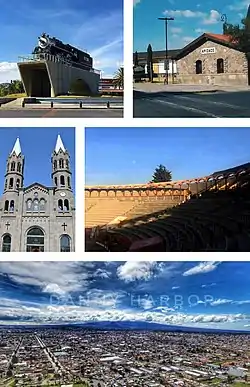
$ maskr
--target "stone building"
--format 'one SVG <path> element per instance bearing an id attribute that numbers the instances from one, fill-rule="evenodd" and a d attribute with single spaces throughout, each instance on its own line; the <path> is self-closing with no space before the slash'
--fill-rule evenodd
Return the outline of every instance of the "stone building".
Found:
<path id="1" fill-rule="evenodd" d="M 186 46 L 176 55 L 177 67 L 177 75 L 176 79 L 177 83 L 199 84 L 222 85 L 248 85 L 250 82 L 250 76 L 247 59 L 245 53 L 237 49 L 235 45 L 231 41 L 231 36 L 207 33 L 205 33 Z"/>
<path id="2" fill-rule="evenodd" d="M 250 67 L 247 60 L 246 54 L 238 49 L 236 45 L 231 42 L 231 36 L 220 34 L 205 33 L 181 49 L 177 50 L 168 50 L 168 56 L 169 68 L 168 72 L 169 76 L 169 83 L 182 84 L 228 85 L 250 85 Z M 153 52 L 154 72 L 158 77 L 158 81 L 163 81 L 165 75 L 164 64 L 166 56 L 165 50 Z M 139 65 L 145 65 L 147 52 L 138 52 Z"/>
<path id="3" fill-rule="evenodd" d="M 51 176 L 52 180 L 52 185 L 48 187 L 36 182 L 26 187 L 24 185 L 24 164 L 25 158 L 22 152 L 19 137 L 16 141 L 12 150 L 7 159 L 4 189 L 0 202 L 0 251 L 7 252 L 50 252 L 65 252 L 74 251 L 75 247 L 75 218 L 74 197 L 71 182 L 70 156 L 63 143 L 60 135 L 58 135 L 55 148 L 52 154 L 51 160 L 52 172 Z"/>

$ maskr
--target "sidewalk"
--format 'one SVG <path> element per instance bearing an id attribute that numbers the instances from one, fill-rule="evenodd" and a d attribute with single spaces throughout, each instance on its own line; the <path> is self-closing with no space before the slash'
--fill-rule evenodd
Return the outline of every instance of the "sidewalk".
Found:
<path id="1" fill-rule="evenodd" d="M 133 87 L 135 91 L 140 91 L 149 93 L 170 92 L 179 93 L 177 92 L 188 93 L 194 93 L 217 92 L 229 92 L 246 91 L 250 91 L 250 86 L 238 85 L 240 86 L 228 86 L 206 85 L 195 85 L 177 84 L 173 84 L 167 85 L 156 83 L 150 83 L 144 82 L 146 83 L 133 83 Z"/>

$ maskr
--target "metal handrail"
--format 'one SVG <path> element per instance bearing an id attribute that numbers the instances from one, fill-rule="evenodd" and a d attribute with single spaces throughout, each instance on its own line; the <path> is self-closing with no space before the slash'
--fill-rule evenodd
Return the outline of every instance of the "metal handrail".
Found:
<path id="1" fill-rule="evenodd" d="M 18 56 L 18 62 L 42 62 L 45 60 L 51 61 L 55 63 L 62 63 L 69 66 L 74 66 L 74 63 L 74 62 L 69 61 L 64 59 L 57 56 L 46 53 L 42 53 L 44 54 L 35 54 L 23 56 Z M 101 74 L 101 70 L 97 70 L 97 69 L 92 68 L 87 71 L 93 72 L 97 74 Z M 76 64 L 79 66 L 75 66 L 81 68 L 81 63 L 77 63 L 76 61 Z"/>

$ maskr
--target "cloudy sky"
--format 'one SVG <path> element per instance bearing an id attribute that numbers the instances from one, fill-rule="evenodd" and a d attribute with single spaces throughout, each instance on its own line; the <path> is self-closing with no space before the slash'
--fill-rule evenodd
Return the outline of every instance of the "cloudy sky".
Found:
<path id="1" fill-rule="evenodd" d="M 202 1 L 196 0 L 186 0 L 185 2 L 181 0 L 134 0 L 134 51 L 145 51 L 150 42 L 154 50 L 163 50 L 165 47 L 165 41 L 164 22 L 156 20 L 158 17 L 169 16 L 175 19 L 169 22 L 169 48 L 174 49 L 181 48 L 205 32 L 218 33 L 222 33 L 222 28 L 221 15 L 226 14 L 229 23 L 240 23 L 241 19 L 246 15 L 249 0 L 224 0 L 216 1 L 206 0 Z"/>
<path id="2" fill-rule="evenodd" d="M 98 321 L 143 321 L 188 326 L 195 326 L 228 329 L 250 329 L 250 314 L 249 263 L 231 262 L 81 262 L 0 262 L 0 268 L 0 323 L 6 324 L 11 323 L 52 323 Z"/>
<path id="3" fill-rule="evenodd" d="M 102 70 L 103 77 L 111 76 L 123 62 L 123 0 L 108 0 L 104 2 L 97 0 L 50 0 L 36 1 L 30 0 L 20 1 L 17 6 L 16 0 L 0 1 L 0 22 L 1 26 L 0 43 L 0 83 L 19 78 L 16 63 L 18 60 L 18 56 L 26 56 L 32 52 L 37 43 L 37 39 L 40 34 L 45 32 L 62 40 L 63 42 L 72 44 L 81 49 L 86 49 L 93 56 L 95 68 Z"/>

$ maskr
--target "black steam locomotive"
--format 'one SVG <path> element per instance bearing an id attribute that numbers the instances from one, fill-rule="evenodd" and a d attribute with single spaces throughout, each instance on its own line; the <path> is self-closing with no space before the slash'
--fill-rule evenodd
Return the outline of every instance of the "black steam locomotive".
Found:
<path id="1" fill-rule="evenodd" d="M 60 60 L 68 62 L 73 65 L 71 66 L 80 67 L 86 70 L 91 70 L 93 67 L 93 60 L 91 56 L 87 53 L 80 50 L 68 44 L 64 44 L 63 42 L 59 40 L 54 37 L 50 37 L 48 34 L 44 33 L 38 38 L 38 46 L 35 47 L 33 54 L 40 55 L 43 57 L 43 54 L 49 54 L 55 56 L 60 62 Z"/>

